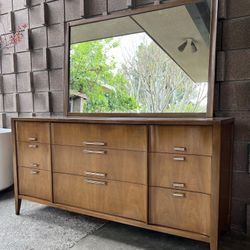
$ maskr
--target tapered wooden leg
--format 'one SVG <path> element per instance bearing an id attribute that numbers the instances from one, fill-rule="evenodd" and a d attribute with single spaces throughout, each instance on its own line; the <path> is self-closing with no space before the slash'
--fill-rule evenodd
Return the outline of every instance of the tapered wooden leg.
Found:
<path id="1" fill-rule="evenodd" d="M 210 249 L 211 250 L 218 250 L 219 248 L 218 236 L 213 236 L 212 238 L 211 236 Z"/>
<path id="2" fill-rule="evenodd" d="M 21 207 L 22 199 L 20 199 L 16 198 L 15 201 L 15 210 L 17 216 L 18 214 L 19 216 Z"/>

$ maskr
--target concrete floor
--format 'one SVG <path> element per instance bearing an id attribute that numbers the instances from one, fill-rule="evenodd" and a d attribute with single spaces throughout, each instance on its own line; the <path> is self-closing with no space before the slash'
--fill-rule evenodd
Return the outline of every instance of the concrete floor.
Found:
<path id="1" fill-rule="evenodd" d="M 77 243 L 71 250 L 209 250 L 209 245 L 205 243 L 200 242 L 169 235 L 133 227 L 111 222 L 109 222 L 100 229 L 84 238 Z M 223 236 L 220 243 L 220 250 L 250 250 L 250 239 L 245 238 L 245 235 L 239 234 L 229 234 Z"/>

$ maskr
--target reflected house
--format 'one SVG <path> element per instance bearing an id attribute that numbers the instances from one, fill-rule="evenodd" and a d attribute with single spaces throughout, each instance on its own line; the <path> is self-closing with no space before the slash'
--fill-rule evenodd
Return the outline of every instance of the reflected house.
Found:
<path id="1" fill-rule="evenodd" d="M 83 112 L 83 107 L 86 102 L 88 99 L 87 95 L 85 95 L 85 94 L 71 89 L 70 91 L 69 100 L 69 108 L 70 112 Z M 105 92 L 116 91 L 114 87 L 110 85 L 106 84 L 102 84 L 101 87 Z"/>
<path id="2" fill-rule="evenodd" d="M 83 106 L 85 102 L 86 100 L 87 102 L 88 98 L 84 93 L 78 92 L 74 90 L 70 90 L 69 103 L 70 112 L 79 112 L 81 111 Z"/>

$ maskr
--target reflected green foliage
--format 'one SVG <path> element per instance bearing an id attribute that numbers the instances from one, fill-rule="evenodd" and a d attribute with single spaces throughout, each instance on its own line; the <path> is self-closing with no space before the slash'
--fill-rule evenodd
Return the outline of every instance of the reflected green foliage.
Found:
<path id="1" fill-rule="evenodd" d="M 127 51 L 128 54 L 124 56 L 124 61 L 118 68 L 118 64 L 110 52 L 119 46 L 119 40 L 110 38 L 101 40 L 88 42 L 77 44 L 71 46 L 70 69 L 70 88 L 73 93 L 77 92 L 87 97 L 83 103 L 80 112 L 205 112 L 204 98 L 206 98 L 206 92 L 207 84 L 202 84 L 194 83 L 178 65 L 164 52 L 153 42 L 143 42 L 143 40 L 134 52 Z"/>
<path id="2" fill-rule="evenodd" d="M 78 92 L 84 94 L 87 98 L 82 108 L 81 112 L 124 112 L 137 109 L 137 104 L 135 99 L 128 94 L 126 87 L 127 82 L 123 74 L 115 71 L 116 67 L 115 60 L 108 58 L 107 53 L 110 49 L 114 48 L 120 44 L 111 39 L 107 39 L 99 41 L 94 41 L 73 45 L 71 46 L 70 69 L 70 89 Z"/>

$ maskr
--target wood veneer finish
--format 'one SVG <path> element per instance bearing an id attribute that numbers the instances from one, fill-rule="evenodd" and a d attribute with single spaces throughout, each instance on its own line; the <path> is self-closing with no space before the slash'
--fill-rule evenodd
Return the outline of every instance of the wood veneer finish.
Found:
<path id="1" fill-rule="evenodd" d="M 90 177 L 95 177 L 104 178 L 110 180 L 126 181 L 128 182 L 142 184 L 146 185 L 147 179 L 147 153 L 143 152 L 124 150 L 103 149 L 89 148 L 72 146 L 68 146 L 52 145 L 52 163 L 54 172 L 72 174 L 85 176 Z M 97 175 L 93 174 L 97 173 Z"/>
<path id="2" fill-rule="evenodd" d="M 212 156 L 212 127 L 208 126 L 204 127 L 200 126 L 151 126 L 150 129 L 151 140 L 150 149 L 151 152 L 165 152 L 179 154 L 177 153 L 184 154 L 205 155 Z M 175 150 L 175 148 L 182 148 L 185 150 L 181 151 Z"/>
<path id="3" fill-rule="evenodd" d="M 86 146 L 85 142 L 88 143 L 98 143 L 102 143 L 101 147 L 106 148 L 125 149 L 129 150 L 146 151 L 147 149 L 147 131 L 146 126 L 136 126 L 132 125 L 128 126 L 120 125 L 121 126 L 107 125 L 85 124 L 57 123 L 52 123 L 52 144 L 65 145 Z"/>
<path id="4" fill-rule="evenodd" d="M 209 242 L 211 250 L 217 250 L 219 233 L 230 226 L 231 188 L 231 177 L 232 157 L 228 157 L 232 150 L 233 119 L 199 119 L 147 118 L 143 119 L 129 118 L 89 118 L 80 119 L 72 118 L 68 119 L 64 118 L 13 118 L 12 122 L 14 153 L 14 170 L 16 214 L 19 214 L 22 199 L 30 200 L 51 206 L 88 215 L 189 238 Z M 44 128 L 46 143 L 50 149 L 48 155 L 50 160 L 54 159 L 48 171 L 40 170 L 39 175 L 30 175 L 31 171 L 36 169 L 19 166 L 19 155 L 17 149 L 20 144 L 30 144 L 26 140 L 27 136 L 31 136 L 39 127 Z M 107 155 L 92 154 L 83 159 L 94 173 L 105 167 L 109 173 L 105 176 L 87 177 L 81 174 L 85 169 L 85 165 L 81 168 L 80 150 L 108 151 Z M 80 128 L 93 127 L 87 138 L 96 141 L 101 140 L 109 144 L 90 146 L 74 145 L 79 131 L 75 135 L 75 131 L 70 124 Z M 175 147 L 176 142 L 183 142 L 188 150 L 183 152 L 174 153 L 167 149 Z M 170 188 L 168 182 L 187 182 L 185 189 L 175 188 Z M 185 157 L 186 162 L 171 163 L 171 156 Z M 173 193 L 184 193 L 186 200 L 176 196 L 177 201 L 168 196 Z M 74 139 L 72 145 L 69 142 L 69 133 L 73 134 Z M 193 144 L 191 140 L 198 142 L 199 147 Z M 25 135 L 20 142 L 18 136 L 22 138 L 22 130 Z M 38 132 L 39 141 L 44 140 Z M 113 156 L 102 160 L 104 156 Z M 205 220 L 197 224 L 198 219 Z M 45 143 L 31 142 L 40 145 Z M 168 131 L 174 131 L 174 136 Z M 59 153 L 62 159 L 58 159 Z M 86 183 L 86 179 L 92 182 Z M 62 139 L 65 134 L 66 140 Z M 179 170 L 185 166 L 184 170 Z M 195 210 L 194 215 L 191 210 Z M 117 169 L 121 169 L 120 173 Z"/>
<path id="5" fill-rule="evenodd" d="M 33 169 L 21 167 L 20 166 L 18 170 L 19 178 L 19 192 L 20 194 L 38 198 L 50 201 L 52 200 L 52 192 L 51 188 L 49 184 L 51 180 L 51 172 L 42 170 Z"/>
<path id="6" fill-rule="evenodd" d="M 125 182 L 113 181 L 97 180 L 90 178 L 65 174 L 58 174 L 53 174 L 54 201 L 57 203 L 105 213 L 114 215 L 146 222 L 146 216 L 145 195 L 146 189 L 145 185 L 134 184 Z"/>
<path id="7" fill-rule="evenodd" d="M 173 228 L 176 228 L 188 231 L 199 233 L 210 236 L 210 196 L 206 194 L 202 194 L 198 193 L 183 191 L 179 191 L 171 189 L 151 187 L 149 195 L 150 197 L 150 204 L 149 223 Z"/>
<path id="8" fill-rule="evenodd" d="M 50 148 L 50 144 L 44 144 L 33 142 L 18 142 L 17 144 L 18 158 L 18 166 L 21 167 L 27 167 L 36 169 L 51 170 Z"/>
<path id="9" fill-rule="evenodd" d="M 149 166 L 149 178 L 151 186 L 173 188 L 175 184 L 178 190 L 178 184 L 183 185 L 183 187 L 179 187 L 180 190 L 186 190 L 193 191 L 210 194 L 211 192 L 211 157 L 204 156 L 188 155 L 183 154 L 181 155 L 176 154 L 156 153 L 151 153 L 149 159 L 150 159 Z"/>
<path id="10" fill-rule="evenodd" d="M 17 134 L 17 141 L 31 142 L 50 143 L 50 130 L 49 123 L 45 122 L 42 123 L 38 122 L 27 122 L 21 121 L 23 122 L 17 122 L 16 124 L 18 133 Z"/>

